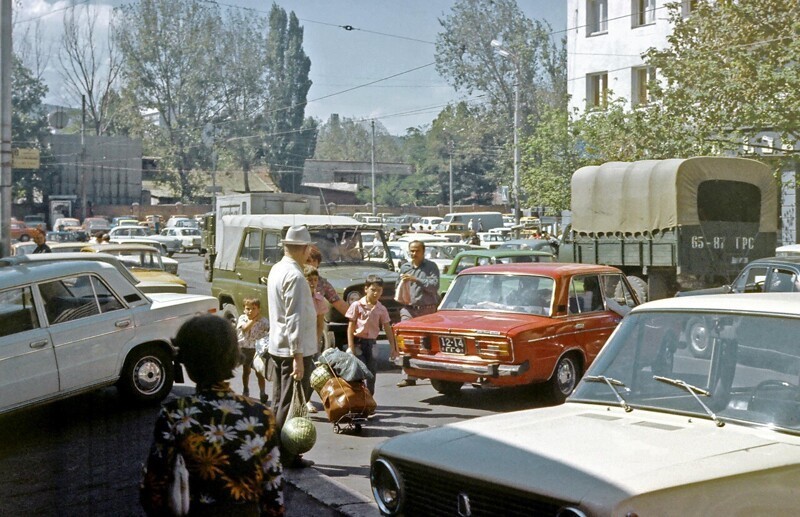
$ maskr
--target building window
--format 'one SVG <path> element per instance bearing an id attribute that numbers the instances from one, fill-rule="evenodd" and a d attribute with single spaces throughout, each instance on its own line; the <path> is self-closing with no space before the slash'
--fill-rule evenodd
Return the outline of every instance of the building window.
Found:
<path id="1" fill-rule="evenodd" d="M 608 32 L 608 15 L 607 0 L 587 0 L 587 35 L 589 35 Z"/>
<path id="2" fill-rule="evenodd" d="M 632 87 L 631 98 L 633 101 L 633 105 L 647 104 L 650 100 L 650 86 L 656 78 L 655 67 L 637 67 L 632 69 Z"/>
<path id="3" fill-rule="evenodd" d="M 608 90 L 608 76 L 607 72 L 596 74 L 591 74 L 587 76 L 587 103 L 589 108 L 605 108 L 607 104 Z"/>
<path id="4" fill-rule="evenodd" d="M 681 3 L 682 15 L 684 18 L 689 16 L 693 12 L 695 11 L 697 4 L 697 0 L 682 0 Z"/>
<path id="5" fill-rule="evenodd" d="M 656 22 L 655 15 L 656 9 L 655 0 L 631 0 L 632 7 L 631 11 L 633 20 L 632 27 L 637 27 L 652 24 Z"/>

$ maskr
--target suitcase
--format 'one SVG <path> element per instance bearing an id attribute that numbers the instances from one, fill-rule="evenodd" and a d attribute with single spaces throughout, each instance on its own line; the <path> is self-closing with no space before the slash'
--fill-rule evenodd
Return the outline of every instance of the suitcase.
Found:
<path id="1" fill-rule="evenodd" d="M 338 433 L 343 430 L 360 432 L 362 424 L 366 421 L 367 417 L 373 414 L 376 408 L 376 403 L 364 382 L 350 383 L 340 377 L 334 376 L 327 381 L 319 392 L 320 397 L 329 420 L 334 426 L 334 432 Z"/>

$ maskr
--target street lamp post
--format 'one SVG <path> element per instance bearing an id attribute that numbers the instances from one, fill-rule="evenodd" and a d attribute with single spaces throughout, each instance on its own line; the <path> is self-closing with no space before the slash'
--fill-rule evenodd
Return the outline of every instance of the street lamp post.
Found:
<path id="1" fill-rule="evenodd" d="M 491 40 L 491 46 L 497 49 L 498 54 L 511 60 L 514 66 L 515 73 L 514 96 L 513 129 L 513 168 L 514 178 L 513 183 L 514 203 L 515 207 L 514 210 L 515 224 L 519 226 L 521 217 L 520 200 L 519 156 L 518 134 L 519 130 L 519 64 L 516 56 L 503 47 L 503 44 L 497 40 Z"/>

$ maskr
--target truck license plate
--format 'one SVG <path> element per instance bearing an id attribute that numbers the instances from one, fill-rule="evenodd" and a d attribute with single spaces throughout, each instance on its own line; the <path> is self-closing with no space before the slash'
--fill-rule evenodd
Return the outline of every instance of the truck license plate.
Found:
<path id="1" fill-rule="evenodd" d="M 465 354 L 465 346 L 464 341 L 462 337 L 458 337 L 440 336 L 439 339 L 440 351 L 446 353 L 461 354 Z"/>

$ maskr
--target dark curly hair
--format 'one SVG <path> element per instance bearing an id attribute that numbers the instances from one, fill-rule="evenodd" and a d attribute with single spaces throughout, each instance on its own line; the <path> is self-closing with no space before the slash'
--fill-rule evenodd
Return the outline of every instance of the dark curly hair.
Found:
<path id="1" fill-rule="evenodd" d="M 209 386 L 215 383 L 229 379 L 234 375 L 233 370 L 242 362 L 237 338 L 234 328 L 227 320 L 215 315 L 200 315 L 190 319 L 181 326 L 173 343 L 179 350 L 177 360 L 185 365 L 189 377 L 199 386 Z"/>

